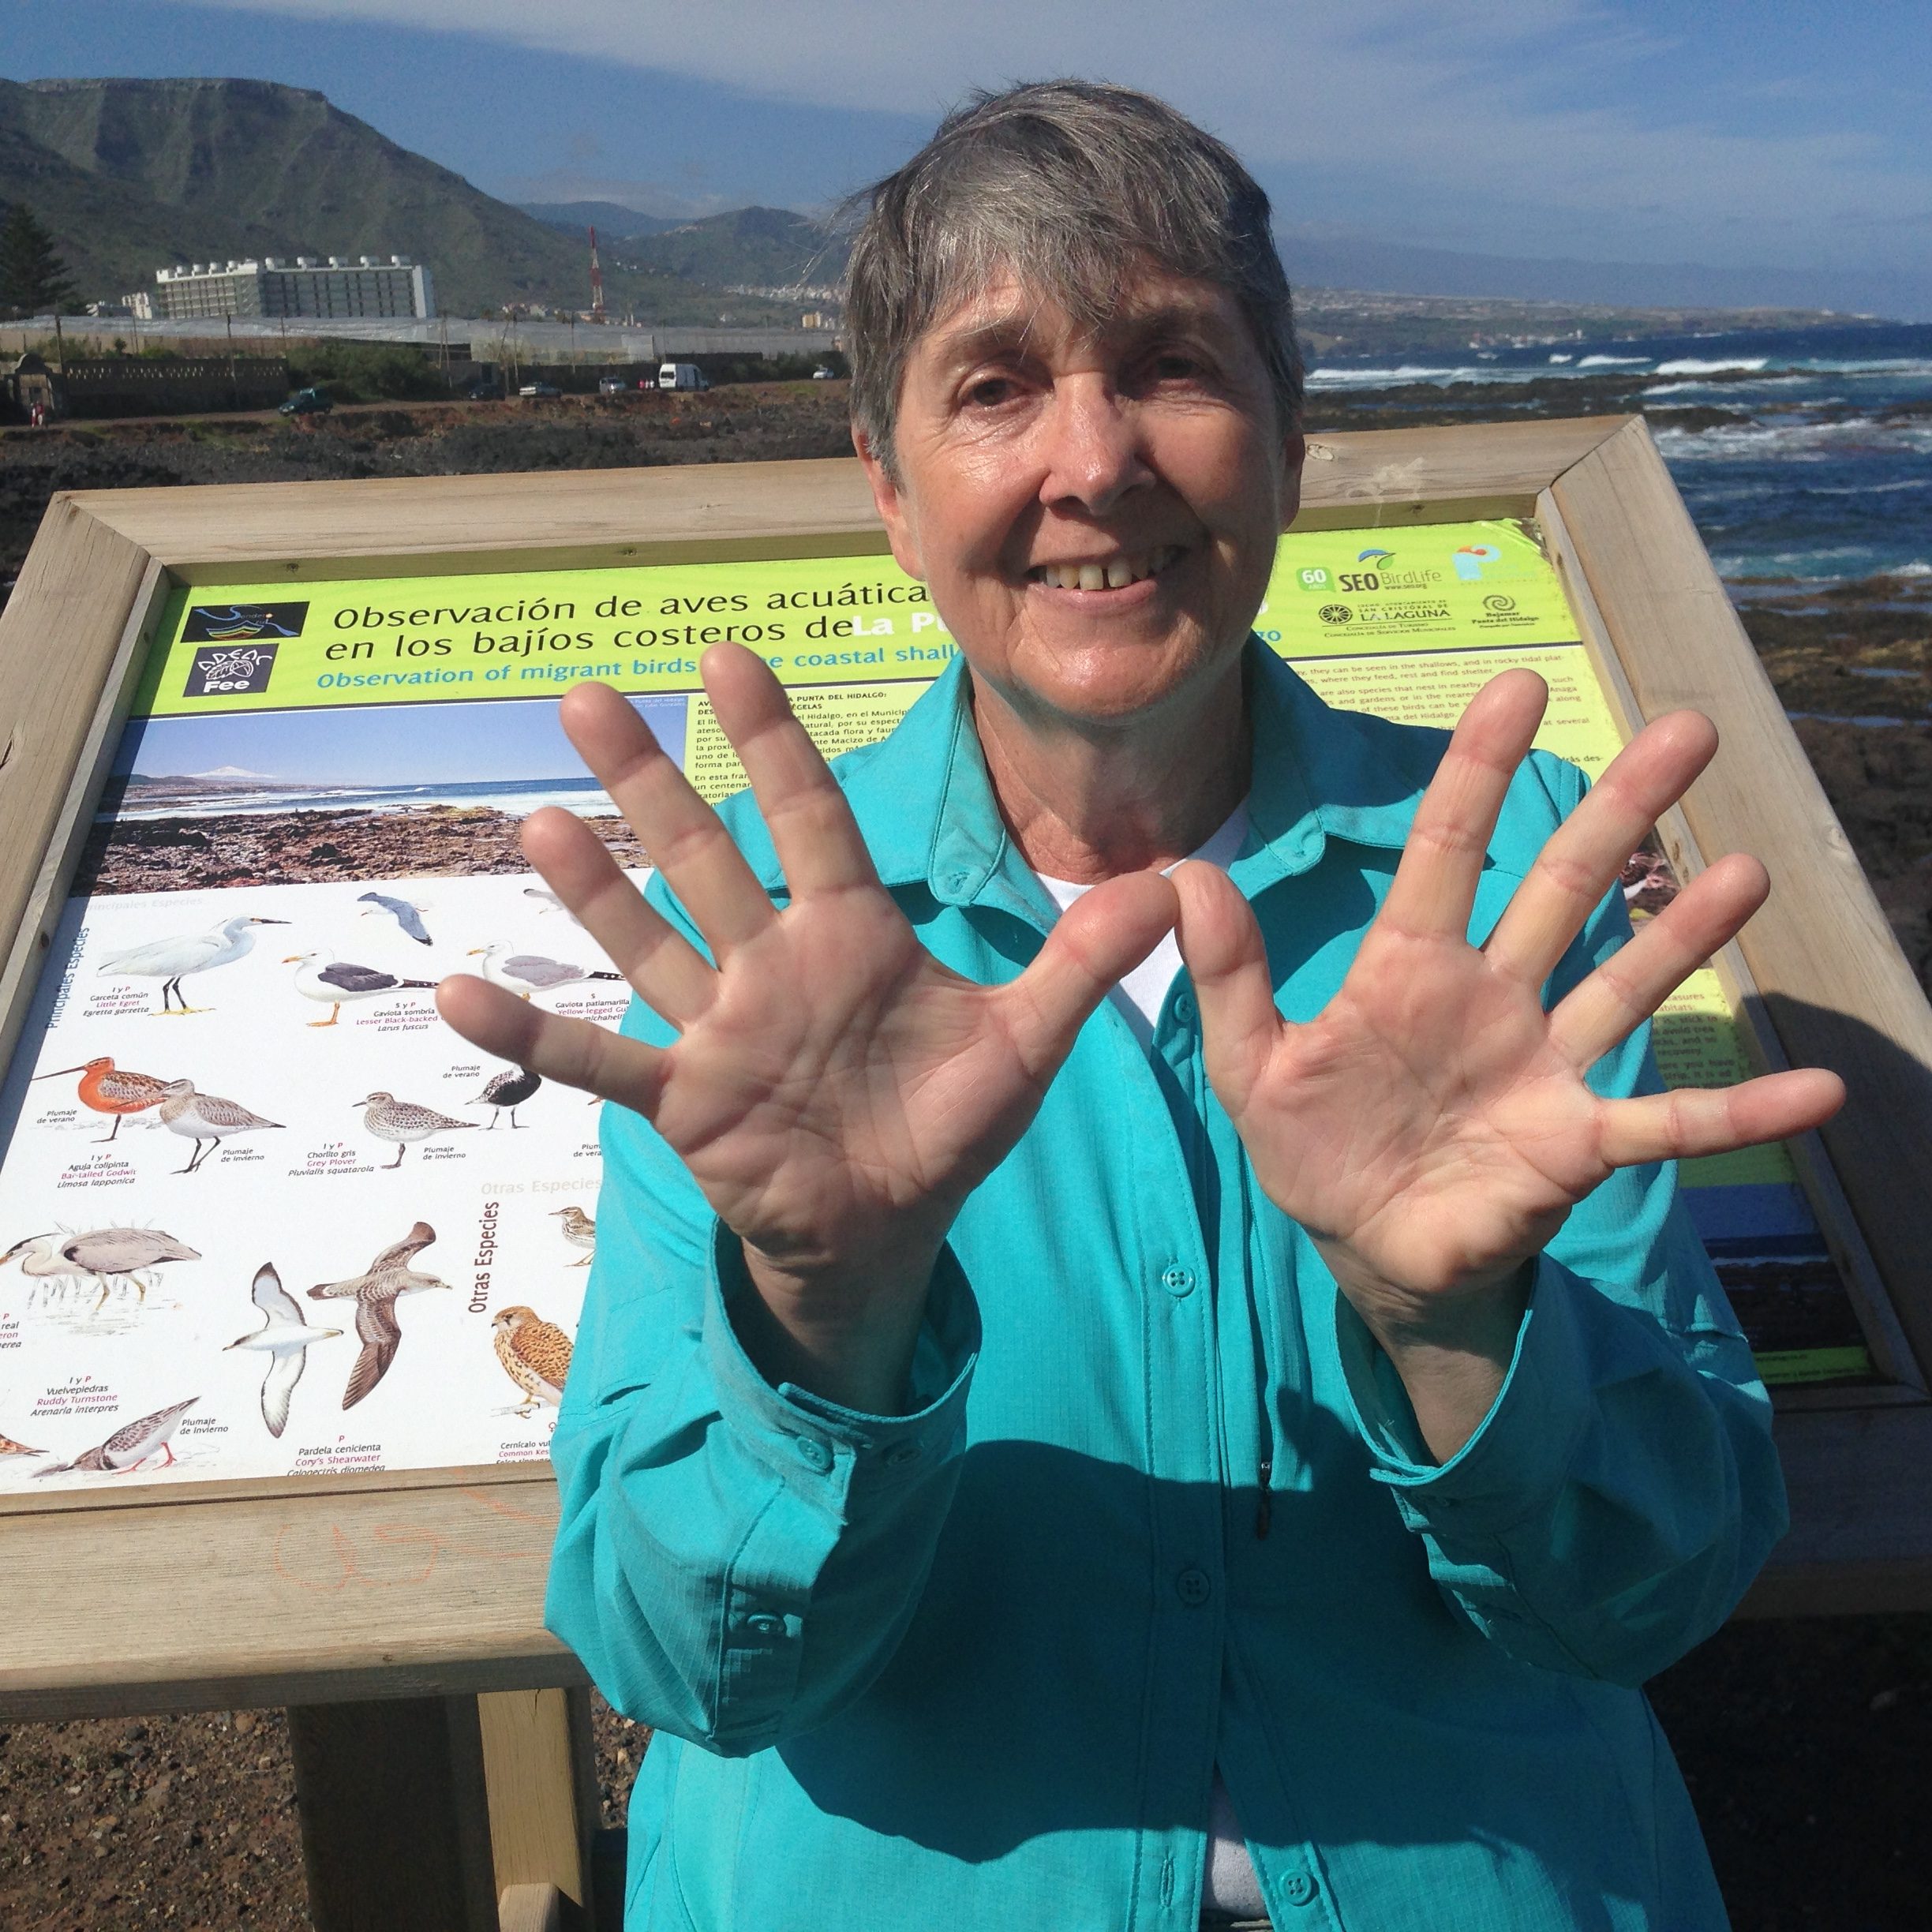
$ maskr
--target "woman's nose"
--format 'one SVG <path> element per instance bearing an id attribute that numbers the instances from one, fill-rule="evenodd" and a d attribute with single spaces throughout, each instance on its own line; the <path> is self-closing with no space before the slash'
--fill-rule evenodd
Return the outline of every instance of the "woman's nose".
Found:
<path id="1" fill-rule="evenodd" d="M 1144 459 L 1133 414 L 1118 394 L 1101 382 L 1091 379 L 1057 384 L 1041 425 L 1045 469 L 1040 494 L 1043 503 L 1076 504 L 1089 515 L 1105 514 L 1126 493 L 1151 480 L 1152 473 Z"/>

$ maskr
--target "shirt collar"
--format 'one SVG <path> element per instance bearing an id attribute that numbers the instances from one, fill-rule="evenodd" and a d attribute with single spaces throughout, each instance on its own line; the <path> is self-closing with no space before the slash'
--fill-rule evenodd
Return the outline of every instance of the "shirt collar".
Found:
<path id="1" fill-rule="evenodd" d="M 1229 873 L 1249 898 L 1279 879 L 1308 871 L 1320 860 L 1329 838 L 1399 851 L 1447 734 L 1392 729 L 1364 716 L 1331 709 L 1271 650 L 1251 635 L 1245 653 L 1254 733 L 1249 837 Z M 864 832 L 882 882 L 889 888 L 923 885 L 942 904 L 959 905 L 989 899 L 1008 900 L 1013 911 L 1051 911 L 1000 814 L 973 723 L 967 665 L 957 656 L 886 739 L 848 754 L 834 766 Z M 782 874 L 753 811 L 732 824 L 762 884 L 782 890 Z"/>

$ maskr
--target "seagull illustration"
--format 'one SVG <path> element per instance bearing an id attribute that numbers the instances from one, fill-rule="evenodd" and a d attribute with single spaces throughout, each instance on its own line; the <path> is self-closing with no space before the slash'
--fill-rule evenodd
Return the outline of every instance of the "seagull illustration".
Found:
<path id="1" fill-rule="evenodd" d="M 207 1151 L 218 1146 L 224 1137 L 238 1133 L 280 1128 L 283 1125 L 264 1118 L 232 1101 L 199 1092 L 191 1080 L 182 1080 L 167 1083 L 159 1114 L 168 1131 L 194 1141 L 189 1165 L 177 1173 L 192 1174 L 204 1163 Z"/>
<path id="2" fill-rule="evenodd" d="M 32 1473 L 36 1478 L 77 1470 L 129 1473 L 159 1451 L 166 1453 L 167 1466 L 174 1463 L 170 1441 L 185 1411 L 201 1398 L 190 1398 L 129 1423 L 99 1445 L 88 1450 L 70 1462 L 51 1465 Z"/>
<path id="3" fill-rule="evenodd" d="M 430 1289 L 447 1289 L 450 1285 L 433 1276 L 409 1267 L 410 1260 L 436 1239 L 434 1229 L 419 1219 L 405 1238 L 379 1252 L 363 1274 L 336 1282 L 315 1285 L 308 1290 L 310 1298 L 352 1297 L 357 1303 L 355 1327 L 363 1347 L 348 1380 L 342 1405 L 345 1411 L 362 1400 L 379 1383 L 395 1359 L 401 1340 L 395 1303 L 402 1294 Z"/>
<path id="4" fill-rule="evenodd" d="M 503 1368 L 524 1394 L 525 1400 L 516 1413 L 528 1417 L 537 1402 L 560 1406 L 572 1353 L 571 1339 L 560 1327 L 538 1317 L 533 1309 L 520 1305 L 505 1307 L 492 1320 L 493 1346 Z"/>
<path id="5" fill-rule="evenodd" d="M 489 1104 L 494 1109 L 488 1128 L 492 1130 L 497 1118 L 507 1110 L 512 1130 L 521 1125 L 515 1118 L 515 1108 L 530 1099 L 542 1084 L 541 1076 L 527 1069 L 512 1067 L 496 1074 L 470 1105 Z"/>
<path id="6" fill-rule="evenodd" d="M 145 977 L 161 979 L 163 1003 L 160 1016 L 174 1010 L 183 1014 L 208 1009 L 189 1007 L 181 989 L 181 979 L 238 960 L 253 949 L 255 926 L 289 923 L 284 920 L 245 915 L 233 919 L 204 933 L 157 940 L 107 957 L 97 970 L 116 977 Z M 182 1002 L 178 1009 L 170 1008 L 170 994 Z"/>
<path id="7" fill-rule="evenodd" d="M 294 981 L 297 991 L 318 1002 L 331 1004 L 331 1011 L 328 1019 L 306 1024 L 314 1028 L 338 1024 L 342 1005 L 377 998 L 406 989 L 432 990 L 436 983 L 400 978 L 375 968 L 336 960 L 331 953 L 320 950 L 286 957 L 282 963 L 298 964 Z"/>
<path id="8" fill-rule="evenodd" d="M 432 943 L 422 918 L 424 908 L 406 900 L 371 891 L 358 895 L 358 902 L 369 904 L 371 912 L 380 912 L 390 914 L 406 935 L 426 946 Z"/>
<path id="9" fill-rule="evenodd" d="M 82 1105 L 97 1113 L 111 1114 L 114 1124 L 108 1136 L 97 1137 L 97 1144 L 114 1140 L 122 1118 L 157 1105 L 166 1095 L 168 1084 L 152 1076 L 128 1069 L 118 1069 L 112 1057 L 100 1056 L 80 1065 L 34 1076 L 35 1080 L 80 1073 L 77 1095 Z"/>
<path id="10" fill-rule="evenodd" d="M 279 1439 L 286 1427 L 292 1394 L 305 1369 L 307 1348 L 316 1341 L 340 1337 L 343 1331 L 308 1325 L 297 1302 L 283 1287 L 272 1263 L 262 1265 L 253 1278 L 251 1298 L 264 1316 L 264 1326 L 227 1345 L 227 1350 L 247 1349 L 265 1352 L 271 1357 L 260 1391 L 260 1411 L 271 1436 Z"/>
<path id="11" fill-rule="evenodd" d="M 620 982 L 623 976 L 615 971 L 589 969 L 572 963 L 534 954 L 512 954 L 507 945 L 500 945 L 471 949 L 470 957 L 482 957 L 484 977 L 528 1000 L 533 991 L 546 991 L 589 980 Z"/>

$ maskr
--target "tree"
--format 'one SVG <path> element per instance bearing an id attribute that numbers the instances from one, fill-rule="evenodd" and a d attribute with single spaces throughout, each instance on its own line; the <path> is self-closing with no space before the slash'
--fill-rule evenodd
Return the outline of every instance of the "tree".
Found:
<path id="1" fill-rule="evenodd" d="M 77 306 L 80 297 L 52 236 L 24 204 L 7 206 L 0 221 L 0 316 L 29 316 Z"/>

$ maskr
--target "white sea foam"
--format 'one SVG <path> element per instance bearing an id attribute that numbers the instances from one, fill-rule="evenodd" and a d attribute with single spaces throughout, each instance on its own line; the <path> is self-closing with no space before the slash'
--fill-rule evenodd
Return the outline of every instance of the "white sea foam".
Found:
<path id="1" fill-rule="evenodd" d="M 1449 368 L 1405 365 L 1392 368 L 1339 369 L 1316 368 L 1308 372 L 1307 380 L 1310 387 L 1379 386 L 1393 382 L 1452 378 L 1470 380 L 1492 376 L 1496 372 L 1466 368 Z"/>
<path id="2" fill-rule="evenodd" d="M 1659 364 L 1654 373 L 1661 376 L 1692 376 L 1733 372 L 1750 373 L 1762 370 L 1769 365 L 1769 357 L 1759 358 L 1721 360 L 1702 360 L 1695 358 L 1680 358 Z"/>
<path id="3" fill-rule="evenodd" d="M 1649 361 L 1648 357 L 1623 357 L 1604 354 L 1592 354 L 1583 357 L 1578 365 L 1579 369 L 1640 365 Z"/>
<path id="4" fill-rule="evenodd" d="M 1575 360 L 1572 354 L 1552 354 L 1547 358 L 1549 363 L 1554 365 L 1568 364 Z"/>

